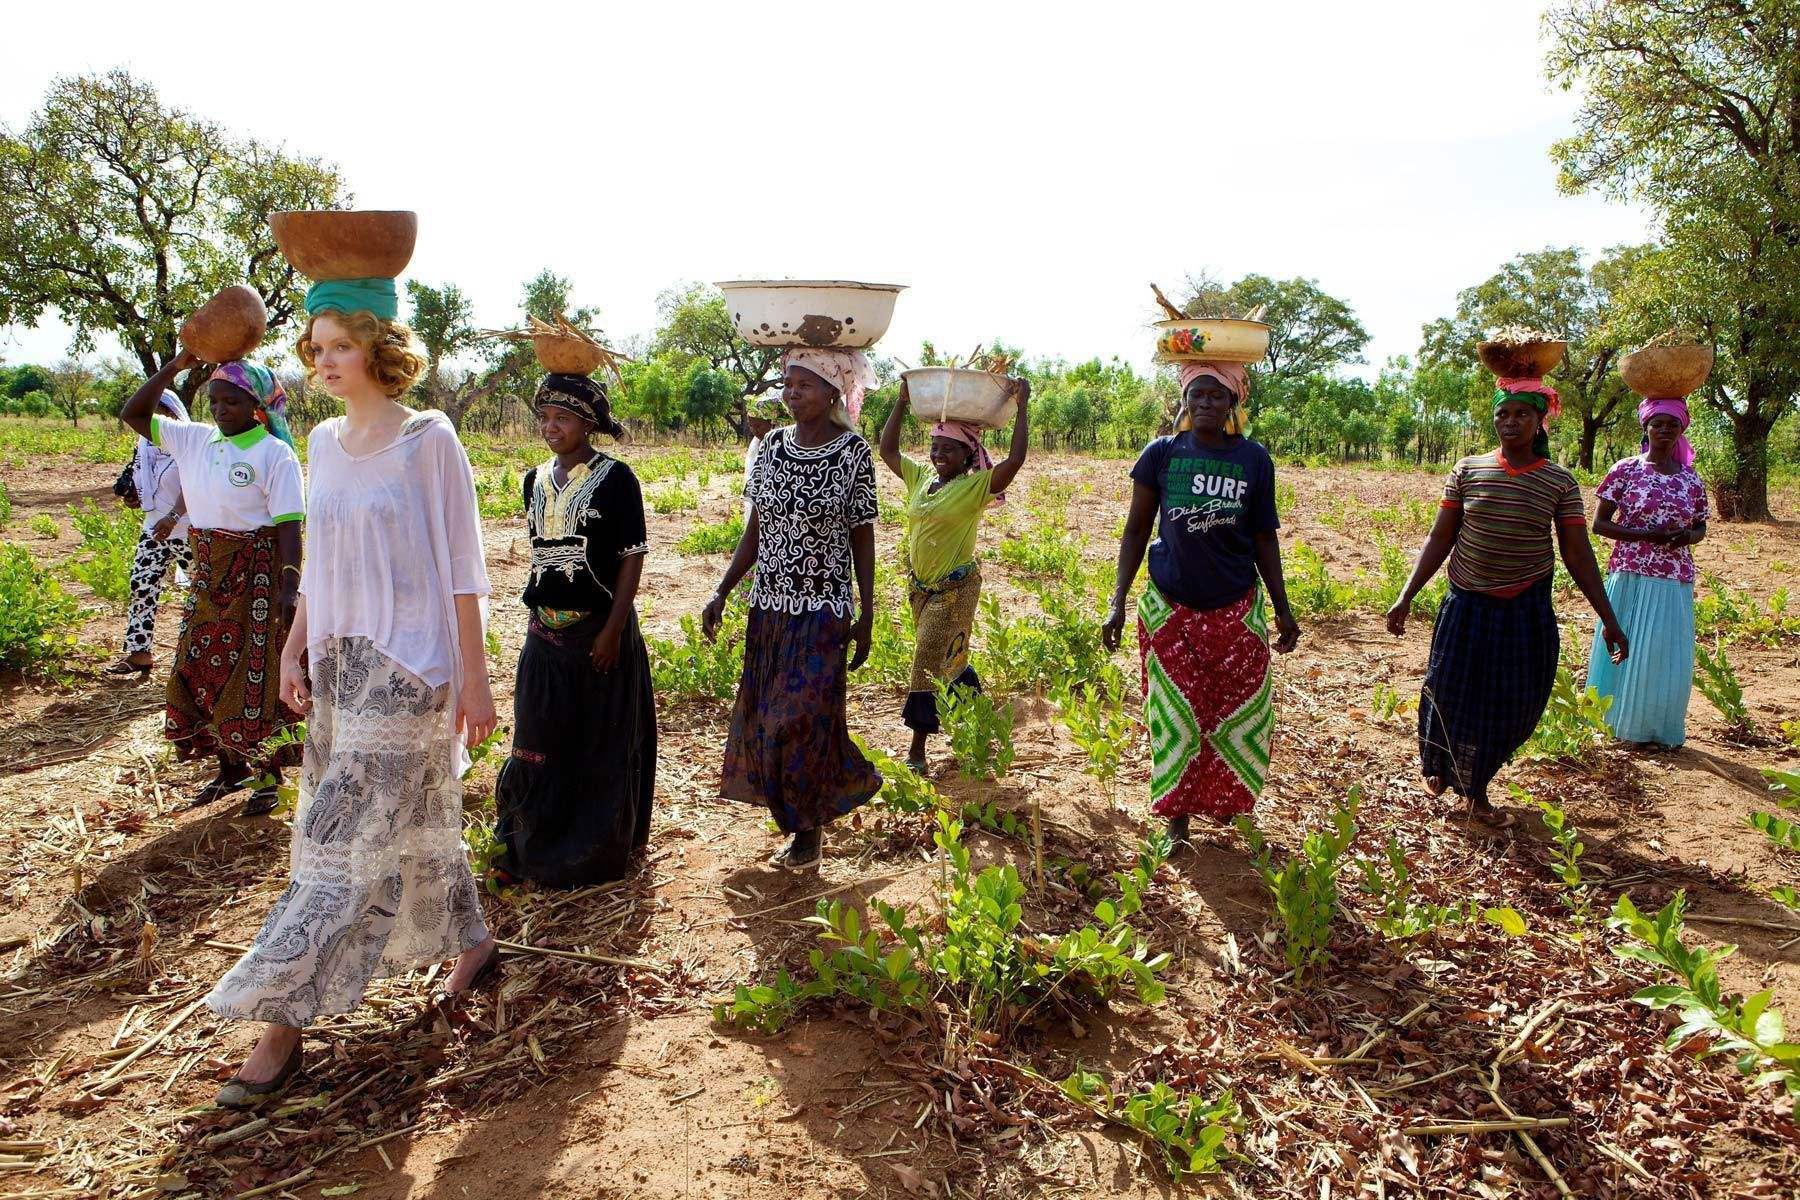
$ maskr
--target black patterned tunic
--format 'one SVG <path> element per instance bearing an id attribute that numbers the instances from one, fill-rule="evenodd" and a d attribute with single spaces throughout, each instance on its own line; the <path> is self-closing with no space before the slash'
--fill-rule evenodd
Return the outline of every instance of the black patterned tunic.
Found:
<path id="1" fill-rule="evenodd" d="M 656 759 L 656 719 L 647 654 L 634 613 L 627 615 L 620 637 L 617 662 L 605 671 L 594 668 L 590 650 L 611 615 L 619 572 L 626 559 L 648 552 L 639 482 L 625 463 L 598 453 L 557 486 L 551 461 L 528 473 L 524 485 L 533 564 L 521 599 L 533 610 L 528 637 L 520 656 L 514 696 L 513 748 L 497 782 L 497 836 L 507 847 L 498 865 L 512 875 L 552 886 L 580 886 L 619 879 L 627 871 L 631 854 L 648 840 Z"/>

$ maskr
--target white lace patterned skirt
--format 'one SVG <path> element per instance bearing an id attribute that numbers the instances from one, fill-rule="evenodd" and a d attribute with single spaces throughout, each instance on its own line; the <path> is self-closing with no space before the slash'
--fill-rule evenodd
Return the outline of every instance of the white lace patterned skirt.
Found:
<path id="1" fill-rule="evenodd" d="M 462 808 L 450 687 L 431 688 L 362 638 L 329 639 L 318 648 L 310 669 L 313 698 L 293 830 L 290 882 L 246 953 L 206 998 L 209 1007 L 223 1017 L 305 1027 L 318 1016 L 353 1011 L 370 981 L 450 958 L 483 942 L 489 936 L 462 842 Z"/>

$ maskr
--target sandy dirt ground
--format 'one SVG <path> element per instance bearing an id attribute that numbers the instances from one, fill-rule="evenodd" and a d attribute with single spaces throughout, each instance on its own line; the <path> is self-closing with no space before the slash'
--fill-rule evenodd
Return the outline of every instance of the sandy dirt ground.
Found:
<path id="1" fill-rule="evenodd" d="M 251 1121 L 206 1107 L 256 1036 L 196 1006 L 284 887 L 288 831 L 282 822 L 187 803 L 208 772 L 173 760 L 160 740 L 161 682 L 0 682 L 0 1144 L 0 1194 L 23 1196 L 657 1197 L 1150 1196 L 1176 1192 L 1142 1139 L 1063 1100 L 1050 1084 L 1081 1065 L 1124 1085 L 1162 1079 L 1204 1096 L 1230 1087 L 1245 1115 L 1220 1187 L 1244 1195 L 1791 1196 L 1800 1185 L 1800 1138 L 1773 1091 L 1751 1089 L 1724 1057 L 1702 1062 L 1661 1045 L 1671 1021 L 1628 1000 L 1650 971 L 1615 962 L 1599 925 L 1572 926 L 1550 867 L 1550 838 L 1532 810 L 1500 838 L 1471 829 L 1417 786 L 1410 711 L 1380 715 L 1374 684 L 1416 697 L 1429 643 L 1428 621 L 1396 640 L 1371 611 L 1304 623 L 1302 647 L 1277 665 L 1279 727 L 1271 781 L 1257 821 L 1289 849 L 1355 784 L 1365 793 L 1359 851 L 1398 837 L 1426 896 L 1515 907 L 1531 925 L 1523 938 L 1482 927 L 1393 944 L 1348 921 L 1321 986 L 1299 990 L 1285 979 L 1270 901 L 1235 832 L 1212 832 L 1160 871 L 1138 928 L 1173 959 L 1165 1004 L 1079 1009 L 948 1064 L 922 1023 L 816 1006 L 777 1035 L 748 1035 L 712 1021 L 712 1002 L 783 967 L 804 973 L 817 896 L 933 907 L 939 870 L 920 822 L 878 813 L 834 826 L 819 875 L 781 876 L 762 864 L 777 842 L 760 814 L 716 797 L 727 706 L 703 701 L 661 707 L 656 825 L 645 862 L 622 884 L 569 894 L 516 891 L 489 903 L 500 937 L 562 954 L 512 953 L 501 996 L 476 999 L 454 1023 L 424 1012 L 432 972 L 376 983 L 365 1008 L 314 1030 L 308 1078 L 278 1107 Z M 1647 909 L 1686 889 L 1690 942 L 1739 946 L 1719 969 L 1727 992 L 1774 991 L 1774 1004 L 1800 1016 L 1800 917 L 1765 895 L 1800 876 L 1744 818 L 1771 803 L 1758 769 L 1798 765 L 1778 726 L 1800 712 L 1800 641 L 1731 647 L 1758 732 L 1736 736 L 1696 692 L 1686 747 L 1652 754 L 1605 747 L 1588 764 L 1515 763 L 1501 779 L 1560 802 L 1581 832 L 1597 908 L 1625 890 Z M 1014 770 L 996 784 L 960 780 L 937 742 L 933 766 L 944 794 L 1022 812 L 1036 798 L 1050 859 L 1121 870 L 1149 825 L 1141 735 L 1114 786 L 1098 784 L 1048 704 L 1020 697 Z M 1441 486 L 1430 472 L 1286 469 L 1285 539 L 1302 538 L 1342 580 L 1377 567 L 1376 527 L 1413 550 Z M 982 539 L 988 551 L 1033 521 L 1032 483 L 1067 485 L 1069 521 L 1093 564 L 1111 559 L 1127 496 L 1126 461 L 1039 454 Z M 669 638 L 710 593 L 726 559 L 674 554 L 681 533 L 731 511 L 740 476 L 710 478 L 697 511 L 653 516 L 642 606 L 648 634 Z M 1800 580 L 1795 497 L 1782 495 L 1775 525 L 1719 528 L 1695 551 L 1702 566 L 1760 599 Z M 30 533 L 29 519 L 108 492 L 107 467 L 53 458 L 3 472 L 15 512 L 0 534 L 53 564 L 76 548 L 66 520 L 54 541 Z M 523 632 L 521 520 L 485 523 L 503 721 Z M 851 728 L 873 745 L 903 754 L 898 691 L 859 683 L 851 690 Z M 1532 1135 L 1405 1135 L 1406 1126 L 1500 1116 L 1502 1099 L 1520 1113 L 1571 1120 Z M 1027 906 L 1032 929 L 1070 928 L 1089 903 L 1060 876 Z M 995 560 L 983 568 L 1008 612 L 1030 611 L 1026 582 Z M 976 832 L 968 838 L 978 861 L 1030 860 L 1020 841 Z M 1585 653 L 1592 615 L 1564 596 L 1564 637 Z M 123 618 L 101 605 L 84 638 L 116 646 Z M 158 659 L 166 665 L 179 622 L 171 603 L 157 625 Z M 492 795 L 491 761 L 468 780 L 472 806 Z M 892 560 L 899 528 L 883 522 L 878 553 Z M 1345 903 L 1372 912 L 1346 875 Z"/>

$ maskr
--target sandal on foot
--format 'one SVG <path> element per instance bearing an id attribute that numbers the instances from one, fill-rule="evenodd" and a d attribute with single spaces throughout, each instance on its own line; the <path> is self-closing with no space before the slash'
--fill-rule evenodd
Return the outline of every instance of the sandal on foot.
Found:
<path id="1" fill-rule="evenodd" d="M 123 677 L 135 674 L 142 678 L 146 678 L 154 663 L 136 664 L 132 663 L 127 659 L 121 659 L 102 669 L 102 673 L 109 676 Z"/>
<path id="2" fill-rule="evenodd" d="M 1463 812 L 1466 819 L 1475 822 L 1492 831 L 1498 832 L 1510 829 L 1515 825 L 1516 819 L 1513 814 L 1487 805 L 1479 806 L 1471 805 Z"/>
<path id="3" fill-rule="evenodd" d="M 246 1082 L 237 1074 L 216 1094 L 214 1104 L 221 1108 L 237 1110 L 251 1108 L 283 1091 L 301 1070 L 303 1062 L 301 1044 L 298 1041 L 276 1075 L 268 1081 L 257 1083 Z"/>
<path id="4" fill-rule="evenodd" d="M 794 844 L 790 842 L 768 860 L 766 865 L 779 870 L 793 872 L 813 871 L 818 869 L 822 862 L 822 843 L 814 846 L 810 854 L 803 857 L 796 854 Z"/>

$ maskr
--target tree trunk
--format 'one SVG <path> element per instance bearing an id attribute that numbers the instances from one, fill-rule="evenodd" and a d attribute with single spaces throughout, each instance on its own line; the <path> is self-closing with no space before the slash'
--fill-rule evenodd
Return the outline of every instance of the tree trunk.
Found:
<path id="1" fill-rule="evenodd" d="M 1589 471 L 1593 470 L 1594 452 L 1601 421 L 1591 413 L 1584 411 L 1581 415 L 1582 423 L 1579 442 L 1578 461 L 1580 468 Z"/>
<path id="2" fill-rule="evenodd" d="M 1728 521 L 1767 521 L 1771 519 L 1767 494 L 1767 436 L 1772 423 L 1758 414 L 1759 405 L 1752 401 L 1746 414 L 1732 414 L 1732 435 L 1734 459 L 1734 476 L 1728 487 L 1714 488 L 1720 517 Z"/>

